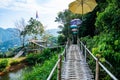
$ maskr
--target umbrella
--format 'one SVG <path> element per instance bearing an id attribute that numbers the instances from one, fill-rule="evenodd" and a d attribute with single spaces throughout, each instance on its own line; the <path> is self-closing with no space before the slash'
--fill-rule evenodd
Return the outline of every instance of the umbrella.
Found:
<path id="1" fill-rule="evenodd" d="M 70 24 L 73 25 L 80 25 L 82 22 L 82 20 L 78 19 L 74 19 L 70 21 Z"/>
<path id="2" fill-rule="evenodd" d="M 78 31 L 78 29 L 74 28 L 71 30 L 74 32 Z"/>
<path id="3" fill-rule="evenodd" d="M 82 14 L 82 15 L 91 11 L 95 8 L 97 4 L 95 0 L 77 0 L 75 1 L 70 3 L 69 6 L 69 10 L 74 13 L 78 14 Z"/>
<path id="4" fill-rule="evenodd" d="M 71 29 L 79 27 L 76 25 L 71 25 L 70 27 Z"/>

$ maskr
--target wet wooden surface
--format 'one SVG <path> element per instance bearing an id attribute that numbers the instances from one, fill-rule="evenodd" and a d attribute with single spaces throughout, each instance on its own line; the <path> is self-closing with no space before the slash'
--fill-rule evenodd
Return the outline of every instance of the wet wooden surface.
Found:
<path id="1" fill-rule="evenodd" d="M 66 55 L 66 61 L 63 62 L 62 71 L 61 79 L 64 80 L 94 80 L 94 78 L 90 69 L 87 63 L 85 62 L 83 54 L 81 53 L 80 52 L 78 45 L 71 45 L 69 48 L 69 50 L 67 54 Z"/>

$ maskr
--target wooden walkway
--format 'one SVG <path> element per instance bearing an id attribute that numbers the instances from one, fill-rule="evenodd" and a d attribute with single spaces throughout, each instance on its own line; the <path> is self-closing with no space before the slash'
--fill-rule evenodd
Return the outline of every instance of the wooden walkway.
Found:
<path id="1" fill-rule="evenodd" d="M 17 58 L 21 56 L 24 52 L 23 50 L 19 51 L 13 58 Z"/>
<path id="2" fill-rule="evenodd" d="M 90 69 L 89 68 L 88 64 L 86 63 L 82 54 L 83 53 L 80 53 L 79 47 L 76 45 L 71 45 L 69 48 L 69 50 L 67 54 L 66 55 L 66 60 L 67 61 L 63 62 L 62 71 L 62 75 L 61 76 L 62 80 L 94 80 L 94 78 Z"/>

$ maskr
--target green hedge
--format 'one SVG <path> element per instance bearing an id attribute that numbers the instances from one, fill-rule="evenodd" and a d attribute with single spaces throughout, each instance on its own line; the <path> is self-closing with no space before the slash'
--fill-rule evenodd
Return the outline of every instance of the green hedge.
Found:
<path id="1" fill-rule="evenodd" d="M 5 69 L 8 64 L 8 60 L 1 60 L 0 63 L 0 71 L 3 71 Z"/>

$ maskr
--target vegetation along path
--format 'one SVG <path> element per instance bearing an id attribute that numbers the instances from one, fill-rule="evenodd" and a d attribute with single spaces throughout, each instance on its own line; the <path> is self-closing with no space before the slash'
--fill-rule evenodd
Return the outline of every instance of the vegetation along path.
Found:
<path id="1" fill-rule="evenodd" d="M 88 65 L 85 61 L 83 56 L 82 53 L 80 53 L 78 45 L 72 45 L 69 47 L 69 51 L 66 55 L 66 60 L 63 65 L 62 70 L 62 80 L 92 80 L 93 78 L 92 72 L 91 71 L 88 66 Z"/>

